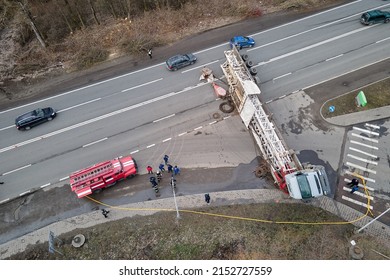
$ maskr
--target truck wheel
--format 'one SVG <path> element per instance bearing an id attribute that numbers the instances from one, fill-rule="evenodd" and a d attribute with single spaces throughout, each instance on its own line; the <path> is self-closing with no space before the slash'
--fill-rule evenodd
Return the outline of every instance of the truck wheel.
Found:
<path id="1" fill-rule="evenodd" d="M 250 68 L 249 71 L 252 76 L 255 76 L 257 73 L 257 69 L 255 68 Z"/>
<path id="2" fill-rule="evenodd" d="M 234 104 L 231 102 L 229 102 L 225 101 L 227 102 L 223 102 L 219 105 L 219 109 L 223 112 L 226 113 L 230 113 L 234 111 Z"/>
<path id="3" fill-rule="evenodd" d="M 241 56 L 244 61 L 247 61 L 249 57 L 247 54 L 244 54 Z"/>
<path id="4" fill-rule="evenodd" d="M 253 62 L 249 60 L 249 61 L 246 62 L 246 66 L 250 68 L 251 67 L 253 66 Z"/>

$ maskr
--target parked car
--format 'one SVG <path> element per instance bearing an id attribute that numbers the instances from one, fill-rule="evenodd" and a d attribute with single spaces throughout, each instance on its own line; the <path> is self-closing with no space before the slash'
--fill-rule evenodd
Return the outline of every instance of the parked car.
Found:
<path id="1" fill-rule="evenodd" d="M 371 11 L 370 11 L 363 13 L 360 19 L 360 22 L 363 24 L 367 25 L 371 25 L 375 23 L 386 23 L 390 22 L 390 12 L 379 10 L 373 10 Z"/>
<path id="2" fill-rule="evenodd" d="M 18 130 L 28 130 L 32 127 L 45 122 L 50 121 L 56 117 L 56 113 L 54 109 L 50 107 L 46 107 L 48 108 L 39 108 L 29 112 L 25 113 L 24 114 L 17 117 L 15 121 L 15 124 Z"/>
<path id="3" fill-rule="evenodd" d="M 243 48 L 252 47 L 255 45 L 255 42 L 253 38 L 245 36 L 234 36 L 230 41 L 231 48 L 234 45 L 239 49 Z"/>
<path id="4" fill-rule="evenodd" d="M 182 55 L 176 55 L 170 58 L 166 61 L 167 68 L 172 71 L 175 71 L 186 66 L 194 64 L 197 60 L 197 58 L 192 54 L 186 54 Z"/>

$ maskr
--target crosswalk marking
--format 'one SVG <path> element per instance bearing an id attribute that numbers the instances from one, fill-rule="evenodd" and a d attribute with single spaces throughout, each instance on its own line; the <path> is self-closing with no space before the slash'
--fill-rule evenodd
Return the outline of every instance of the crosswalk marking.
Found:
<path id="1" fill-rule="evenodd" d="M 369 141 L 374 143 L 378 143 L 378 140 L 367 137 L 354 133 L 350 134 L 355 137 L 356 137 Z"/>
<path id="2" fill-rule="evenodd" d="M 359 166 L 359 165 L 348 162 L 346 162 L 346 165 L 348 165 L 352 167 L 357 168 L 361 170 L 375 174 L 376 174 L 376 171 L 371 169 L 366 168 L 362 166 Z"/>
<path id="3" fill-rule="evenodd" d="M 375 189 L 366 185 L 366 188 L 370 191 L 374 191 Z M 344 182 L 349 183 L 351 182 L 351 180 L 346 178 L 344 178 Z M 365 187 L 361 184 L 357 185 L 362 188 L 363 188 Z"/>
<path id="4" fill-rule="evenodd" d="M 377 150 L 378 150 L 378 147 L 362 143 L 352 140 L 351 139 L 350 143 L 366 147 L 371 148 Z"/>
<path id="5" fill-rule="evenodd" d="M 369 199 L 373 201 L 375 199 L 371 196 L 368 196 L 365 194 L 358 191 L 356 191 L 352 194 L 360 196 L 364 198 Z M 343 187 L 343 191 L 344 190 L 348 192 L 349 192 L 353 189 L 347 187 Z"/>
<path id="6" fill-rule="evenodd" d="M 377 165 L 378 165 L 378 163 L 373 161 L 369 160 L 359 157 L 349 154 L 347 154 L 347 156 L 357 160 L 365 162 L 370 164 Z"/>
<path id="7" fill-rule="evenodd" d="M 365 181 L 368 181 L 374 183 L 376 182 L 375 179 L 370 178 L 366 177 L 363 176 L 359 174 L 359 175 L 363 177 Z M 352 172 L 348 170 L 346 170 L 345 173 L 350 175 L 355 176 L 355 172 Z"/>
<path id="8" fill-rule="evenodd" d="M 375 159 L 378 159 L 379 157 L 373 154 L 368 153 L 358 149 L 351 147 L 349 147 L 350 150 L 366 155 L 371 157 Z"/>
<path id="9" fill-rule="evenodd" d="M 345 196 L 343 194 L 342 199 L 343 199 L 353 203 L 364 207 L 366 208 L 369 206 L 365 203 L 363 203 L 359 201 L 353 199 Z M 372 207 L 370 204 L 369 209 L 373 210 L 373 205 Z"/>
<path id="10" fill-rule="evenodd" d="M 380 126 L 378 126 L 368 123 L 366 123 L 365 126 L 374 128 L 375 129 L 380 129 Z"/>
<path id="11" fill-rule="evenodd" d="M 370 130 L 363 129 L 358 127 L 353 127 L 354 130 L 362 131 L 363 132 L 377 136 L 379 136 L 379 133 L 378 132 L 374 132 Z"/>

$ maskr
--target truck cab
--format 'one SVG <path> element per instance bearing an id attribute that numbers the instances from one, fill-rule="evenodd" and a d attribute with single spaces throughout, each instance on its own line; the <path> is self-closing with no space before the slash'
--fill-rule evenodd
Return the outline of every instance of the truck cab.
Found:
<path id="1" fill-rule="evenodd" d="M 290 196 L 295 199 L 308 199 L 325 195 L 330 194 L 331 191 L 327 176 L 325 172 L 325 168 L 322 166 L 312 166 L 306 169 L 294 172 L 285 176 L 285 180 Z"/>

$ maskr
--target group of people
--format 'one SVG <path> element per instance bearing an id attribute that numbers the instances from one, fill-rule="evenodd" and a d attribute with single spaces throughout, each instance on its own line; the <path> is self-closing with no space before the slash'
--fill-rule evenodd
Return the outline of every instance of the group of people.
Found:
<path id="1" fill-rule="evenodd" d="M 150 180 L 152 186 L 155 190 L 157 194 L 158 190 L 158 183 L 161 182 L 162 178 L 162 173 L 166 171 L 165 166 L 167 166 L 167 171 L 168 173 L 172 173 L 171 183 L 172 187 L 176 187 L 176 179 L 173 177 L 180 174 L 180 169 L 177 165 L 173 166 L 169 163 L 169 157 L 168 155 L 164 155 L 163 160 L 164 162 L 159 165 L 159 169 L 156 173 L 156 177 L 151 175 Z M 152 166 L 148 165 L 146 168 L 149 175 L 150 174 L 154 174 Z"/>

